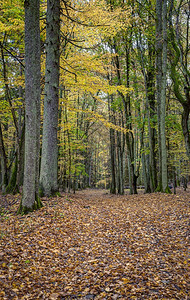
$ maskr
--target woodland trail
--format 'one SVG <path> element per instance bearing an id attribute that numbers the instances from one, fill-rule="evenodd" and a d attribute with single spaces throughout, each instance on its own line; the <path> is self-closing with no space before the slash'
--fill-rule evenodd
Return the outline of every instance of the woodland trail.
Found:
<path id="1" fill-rule="evenodd" d="M 190 299 L 190 276 L 189 243 L 190 191 L 177 190 L 177 195 L 169 195 L 160 193 L 117 196 L 111 195 L 105 190 L 89 190 L 79 191 L 74 194 L 62 193 L 62 196 L 48 199 L 43 198 L 44 207 L 40 210 L 25 216 L 15 215 L 20 199 L 18 195 L 14 196 L 10 195 L 1 197 L 0 237 L 0 299 L 121 299 Z"/>

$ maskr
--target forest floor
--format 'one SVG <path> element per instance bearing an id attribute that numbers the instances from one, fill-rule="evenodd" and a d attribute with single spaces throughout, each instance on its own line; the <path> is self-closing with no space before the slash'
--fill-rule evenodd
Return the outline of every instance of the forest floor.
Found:
<path id="1" fill-rule="evenodd" d="M 169 195 L 160 193 L 118 196 L 109 194 L 106 190 L 93 190 L 89 189 L 72 194 L 62 193 L 61 197 L 43 199 L 44 207 L 37 211 L 24 216 L 16 215 L 20 199 L 19 195 L 0 196 L 0 299 L 112 299 L 180 299 L 190 299 L 190 263 L 188 250 L 190 233 L 190 189 L 184 192 L 178 188 L 177 195 Z"/>

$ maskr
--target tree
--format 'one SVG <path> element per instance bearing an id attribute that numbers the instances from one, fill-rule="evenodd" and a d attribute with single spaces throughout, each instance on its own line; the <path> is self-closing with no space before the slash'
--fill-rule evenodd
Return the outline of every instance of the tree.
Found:
<path id="1" fill-rule="evenodd" d="M 45 195 L 48 196 L 55 194 L 58 190 L 57 176 L 58 156 L 58 143 L 57 139 L 58 121 L 59 90 L 59 62 L 60 34 L 60 0 L 47 0 L 47 15 L 46 38 L 46 59 L 45 82 L 44 112 L 43 123 L 42 155 L 41 160 L 40 183 L 40 192 Z"/>
<path id="2" fill-rule="evenodd" d="M 182 118 L 181 122 L 184 138 L 186 149 L 187 155 L 190 160 L 190 140 L 189 125 L 190 103 L 190 80 L 189 63 L 188 59 L 189 55 L 189 43 L 190 9 L 190 4 L 182 0 L 176 8 L 174 13 L 174 0 L 170 1 L 169 22 L 169 32 L 170 42 L 169 46 L 170 54 L 170 72 L 171 78 L 173 82 L 173 88 L 176 99 L 183 107 Z M 180 25 L 180 21 L 184 24 L 184 28 Z M 175 19 L 175 25 L 173 19 Z"/>
<path id="3" fill-rule="evenodd" d="M 112 194 L 116 194 L 116 155 L 115 138 L 115 130 L 112 128 L 110 128 L 110 158 L 111 172 L 111 176 L 110 193 Z M 113 95 L 109 96 L 108 94 L 108 104 L 109 118 L 110 122 L 114 123 L 114 115 L 113 117 L 114 112 L 112 107 L 113 101 Z"/>
<path id="4" fill-rule="evenodd" d="M 166 136 L 165 131 L 165 123 L 166 101 L 166 85 L 167 63 L 167 1 L 157 0 L 156 3 L 156 57 L 157 79 L 157 89 L 158 123 L 158 130 L 159 162 L 159 166 L 160 170 L 159 177 L 159 185 L 157 191 L 170 192 L 168 186 L 167 163 Z"/>
<path id="5" fill-rule="evenodd" d="M 8 183 L 8 178 L 7 161 L 7 157 L 6 155 L 4 143 L 2 131 L 2 126 L 0 122 L 0 146 L 1 162 L 1 174 L 2 178 L 1 179 L 2 191 L 4 194 L 5 190 L 5 189 Z"/>
<path id="6" fill-rule="evenodd" d="M 25 124 L 26 128 L 25 133 L 25 157 L 24 176 L 23 195 L 19 209 L 19 213 L 27 213 L 36 209 L 40 208 L 42 204 L 38 195 L 39 183 L 39 162 L 40 140 L 40 66 L 40 38 L 39 15 L 39 0 L 26 0 L 24 6 L 25 4 Z"/>

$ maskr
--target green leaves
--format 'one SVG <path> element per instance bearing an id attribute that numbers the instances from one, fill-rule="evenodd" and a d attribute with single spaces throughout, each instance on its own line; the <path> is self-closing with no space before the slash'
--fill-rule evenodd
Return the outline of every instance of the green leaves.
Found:
<path id="1" fill-rule="evenodd" d="M 3 1 L 1 0 L 0 3 L 0 7 L 2 11 L 3 9 L 3 14 L 0 15 L 0 19 L 1 39 L 2 37 L 2 33 L 6 33 L 11 34 L 24 30 L 24 12 L 23 1 L 21 0 L 13 0 L 11 1 L 7 0 Z"/>

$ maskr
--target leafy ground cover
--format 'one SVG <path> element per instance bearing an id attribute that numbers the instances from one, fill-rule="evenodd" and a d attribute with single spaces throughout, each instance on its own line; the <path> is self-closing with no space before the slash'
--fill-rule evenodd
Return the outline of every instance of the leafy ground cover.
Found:
<path id="1" fill-rule="evenodd" d="M 86 190 L 71 194 L 63 193 L 61 197 L 43 199 L 44 207 L 40 210 L 25 216 L 17 216 L 16 211 L 20 201 L 19 196 L 1 196 L 0 239 L 0 299 L 120 299 L 190 299 L 190 274 L 188 250 L 189 241 L 190 191 L 184 192 L 178 190 L 178 195 L 169 195 L 157 193 L 148 195 L 143 194 L 130 196 L 113 196 L 102 190 Z"/>

